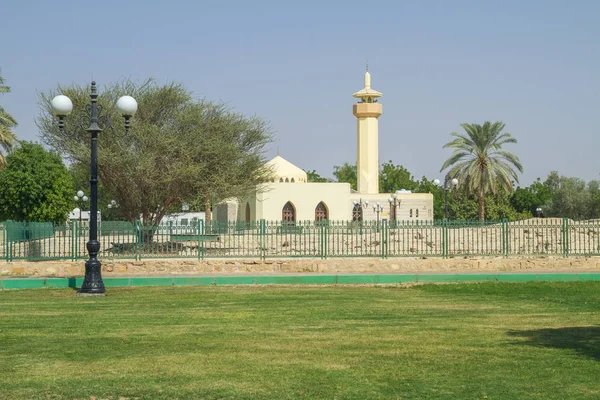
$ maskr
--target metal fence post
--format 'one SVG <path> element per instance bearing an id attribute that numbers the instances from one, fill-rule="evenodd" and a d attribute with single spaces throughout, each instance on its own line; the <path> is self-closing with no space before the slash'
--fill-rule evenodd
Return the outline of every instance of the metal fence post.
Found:
<path id="1" fill-rule="evenodd" d="M 504 257 L 508 256 L 509 238 L 508 224 L 508 220 L 507 218 L 503 218 L 501 223 L 502 229 L 502 244 L 501 242 L 502 254 Z"/>
<path id="2" fill-rule="evenodd" d="M 205 244 L 204 231 L 205 231 L 204 226 L 205 221 L 203 219 L 199 219 L 198 222 L 198 258 L 202 260 L 204 260 L 205 253 L 205 249 L 204 242 Z"/>
<path id="3" fill-rule="evenodd" d="M 142 228 L 141 225 L 140 220 L 136 220 L 134 228 L 135 232 L 136 243 L 135 244 L 135 258 L 136 260 L 140 260 L 140 244 L 142 232 Z"/>
<path id="4" fill-rule="evenodd" d="M 260 254 L 260 258 L 264 260 L 266 257 L 265 241 L 266 229 L 266 221 L 262 218 L 259 223 L 259 238 Z"/>
<path id="5" fill-rule="evenodd" d="M 77 233 L 77 222 L 75 219 L 72 224 L 72 228 L 70 229 L 71 245 L 71 257 L 72 261 L 76 261 L 78 256 L 77 247 L 78 240 Z"/>
<path id="6" fill-rule="evenodd" d="M 10 220 L 9 220 L 5 222 L 5 232 L 6 252 L 6 260 L 7 262 L 12 261 L 12 248 L 11 243 Z"/>
<path id="7" fill-rule="evenodd" d="M 388 222 L 386 218 L 382 220 L 380 237 L 381 251 L 381 255 L 382 259 L 384 259 L 388 258 L 388 249 L 389 235 Z"/>
<path id="8" fill-rule="evenodd" d="M 447 220 L 443 219 L 441 224 L 442 232 L 441 236 L 442 256 L 443 258 L 447 258 L 448 254 L 447 247 Z"/>
<path id="9" fill-rule="evenodd" d="M 569 238 L 569 227 L 568 220 L 567 218 L 563 218 L 562 223 L 563 227 L 562 232 L 563 230 L 563 236 L 562 240 L 563 244 L 563 256 L 568 258 L 569 254 L 569 245 L 570 247 Z"/>

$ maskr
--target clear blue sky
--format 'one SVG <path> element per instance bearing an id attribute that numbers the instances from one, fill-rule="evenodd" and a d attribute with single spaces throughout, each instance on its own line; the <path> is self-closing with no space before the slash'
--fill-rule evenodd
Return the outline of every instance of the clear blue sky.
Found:
<path id="1" fill-rule="evenodd" d="M 154 77 L 160 82 L 175 81 L 184 83 L 197 97 L 226 102 L 240 112 L 266 117 L 271 122 L 277 137 L 266 155 L 270 158 L 278 153 L 298 166 L 332 177 L 333 166 L 356 161 L 356 135 L 352 93 L 362 88 L 365 62 L 368 58 L 374 88 L 382 92 L 383 115 L 380 119 L 380 162 L 391 160 L 406 167 L 416 176 L 439 177 L 441 164 L 451 153 L 441 148 L 462 122 L 502 121 L 520 143 L 506 147 L 520 157 L 525 169 L 520 182 L 526 186 L 538 177 L 545 178 L 551 170 L 588 180 L 600 178 L 600 0 L 442 1 L 234 1 L 32 1 L 10 0 L 3 2 L 0 29 L 0 69 L 13 92 L 0 97 L 0 104 L 20 122 L 15 132 L 20 139 L 39 140 L 34 120 L 38 113 L 37 94 L 65 83 L 87 84 L 93 77 L 101 85 L 126 77 L 137 79 Z"/>

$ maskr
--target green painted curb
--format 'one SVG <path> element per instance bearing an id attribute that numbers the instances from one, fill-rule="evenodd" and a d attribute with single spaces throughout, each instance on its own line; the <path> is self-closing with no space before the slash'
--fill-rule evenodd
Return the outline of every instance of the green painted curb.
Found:
<path id="1" fill-rule="evenodd" d="M 298 275 L 258 276 L 186 276 L 164 277 L 109 277 L 102 279 L 106 287 L 180 286 L 243 285 L 281 285 L 326 284 L 330 285 L 341 284 L 391 284 L 415 282 L 424 283 L 496 282 L 525 282 L 538 281 L 545 282 L 592 281 L 600 281 L 600 273 L 492 273 L 486 274 L 479 273 L 475 274 L 354 274 L 332 275 Z M 9 289 L 66 288 L 77 288 L 81 286 L 83 278 L 68 277 L 70 278 L 10 278 L 0 279 L 0 290 Z"/>

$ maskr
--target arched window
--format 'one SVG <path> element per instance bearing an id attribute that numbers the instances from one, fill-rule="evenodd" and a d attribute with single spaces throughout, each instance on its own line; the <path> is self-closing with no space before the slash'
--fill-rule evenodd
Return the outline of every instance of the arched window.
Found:
<path id="1" fill-rule="evenodd" d="M 284 182 L 283 178 L 281 178 L 280 177 L 279 182 Z"/>
<path id="2" fill-rule="evenodd" d="M 282 210 L 282 221 L 289 222 L 295 222 L 296 218 L 295 211 L 295 209 L 292 203 L 288 201 L 284 206 Z"/>
<path id="3" fill-rule="evenodd" d="M 285 182 L 288 183 L 289 183 L 289 179 L 287 178 L 285 178 Z"/>
<path id="4" fill-rule="evenodd" d="M 415 209 L 415 217 L 418 218 L 419 216 L 419 210 L 417 209 Z"/>
<path id="5" fill-rule="evenodd" d="M 251 212 L 249 203 L 246 204 L 245 215 L 245 220 L 246 222 L 250 222 L 251 220 Z"/>
<path id="6" fill-rule="evenodd" d="M 362 221 L 363 217 L 363 210 L 360 204 L 355 204 L 353 208 L 352 216 L 352 220 L 354 221 L 358 221 L 358 222 Z"/>
<path id="7" fill-rule="evenodd" d="M 409 217 L 412 218 L 413 216 L 413 209 L 410 209 L 409 212 Z"/>
<path id="8" fill-rule="evenodd" d="M 315 211 L 315 221 L 318 222 L 324 220 L 328 220 L 328 211 L 326 206 L 325 203 L 321 202 L 316 206 Z"/>
<path id="9" fill-rule="evenodd" d="M 295 179 L 293 178 L 291 178 L 291 183 L 294 183 L 295 181 Z"/>

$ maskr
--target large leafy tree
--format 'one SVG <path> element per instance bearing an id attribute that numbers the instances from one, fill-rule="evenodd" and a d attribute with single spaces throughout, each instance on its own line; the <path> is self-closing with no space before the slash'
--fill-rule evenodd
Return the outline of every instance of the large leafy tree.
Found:
<path id="1" fill-rule="evenodd" d="M 69 172 L 58 155 L 47 151 L 39 144 L 21 141 L 19 146 L 14 149 L 6 158 L 7 165 L 0 173 L 0 220 L 11 219 L 17 221 L 64 222 L 68 213 L 72 208 L 72 181 Z"/>
<path id="2" fill-rule="evenodd" d="M 390 159 L 390 161 L 383 163 L 379 172 L 379 191 L 382 193 L 392 193 L 398 190 L 403 189 L 413 191 L 420 185 L 406 168 L 401 165 L 395 165 Z"/>
<path id="3" fill-rule="evenodd" d="M 248 117 L 234 112 L 226 106 L 203 100 L 196 101 L 182 85 L 173 83 L 159 85 L 149 80 L 140 84 L 128 81 L 110 85 L 101 90 L 98 102 L 113 122 L 115 132 L 106 129 L 100 135 L 98 143 L 98 155 L 99 177 L 105 189 L 113 195 L 120 206 L 120 214 L 131 221 L 141 217 L 146 225 L 156 226 L 168 210 L 183 204 L 205 204 L 207 212 L 214 202 L 227 198 L 245 195 L 270 178 L 270 172 L 265 166 L 264 147 L 272 138 L 267 122 L 257 117 Z M 59 131 L 50 112 L 50 101 L 59 91 L 73 99 L 74 111 L 67 119 L 66 124 L 72 127 L 77 123 L 79 113 L 89 101 L 88 88 L 75 85 L 43 93 L 40 99 L 42 113 L 37 122 L 44 142 L 66 156 L 73 163 L 90 165 L 89 134 L 81 132 L 73 136 Z M 135 97 L 139 105 L 138 112 L 132 120 L 129 133 L 125 134 L 121 118 L 113 107 L 118 97 L 126 94 Z"/>
<path id="4" fill-rule="evenodd" d="M 357 190 L 357 169 L 356 164 L 351 164 L 347 162 L 340 166 L 334 166 L 334 170 L 333 174 L 338 182 L 346 182 L 351 184 L 351 190 Z"/>
<path id="5" fill-rule="evenodd" d="M 542 207 L 545 216 L 556 217 L 563 217 L 575 219 L 587 219 L 599 217 L 600 195 L 600 183 L 593 180 L 587 183 L 581 178 L 561 176 L 556 171 L 552 171 L 544 182 L 544 187 L 548 190 L 550 199 L 546 201 Z"/>
<path id="6" fill-rule="evenodd" d="M 476 124 L 460 124 L 465 132 L 461 133 L 454 132 L 450 134 L 456 138 L 448 143 L 443 147 L 455 149 L 450 158 L 445 161 L 440 171 L 450 168 L 446 176 L 458 179 L 463 182 L 468 192 L 476 196 L 478 203 L 478 216 L 480 221 L 485 218 L 485 193 L 497 194 L 499 189 L 503 189 L 507 192 L 512 191 L 513 181 L 518 182 L 517 171 L 522 173 L 523 167 L 517 156 L 501 147 L 506 144 L 518 142 L 509 132 L 502 132 L 506 124 L 500 122 L 486 122 L 482 125 Z"/>
<path id="7" fill-rule="evenodd" d="M 321 183 L 326 182 L 330 182 L 330 180 L 324 177 L 320 176 L 321 175 L 316 172 L 316 170 L 308 171 L 310 170 L 304 170 L 307 174 L 307 181 L 310 182 L 316 182 Z"/>
<path id="8" fill-rule="evenodd" d="M 0 108 L 0 146 L 5 152 L 9 152 L 12 148 L 16 140 L 15 136 L 11 129 L 17 126 L 16 120 L 8 112 L 7 113 L 1 105 Z M 10 87 L 4 84 L 4 79 L 0 73 L 0 94 L 9 93 L 10 91 Z M 0 168 L 6 165 L 4 153 L 0 152 Z"/>

